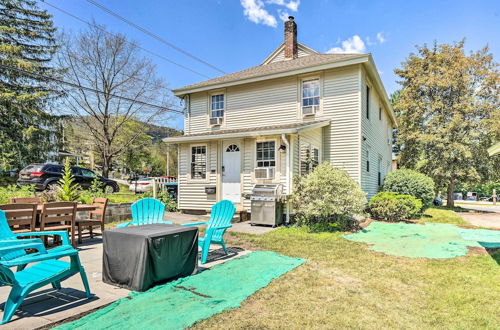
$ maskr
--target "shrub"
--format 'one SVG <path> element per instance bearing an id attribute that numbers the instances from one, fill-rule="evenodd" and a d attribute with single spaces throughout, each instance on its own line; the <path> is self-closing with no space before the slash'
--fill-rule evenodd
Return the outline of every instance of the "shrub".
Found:
<path id="1" fill-rule="evenodd" d="M 157 193 L 157 199 L 164 203 L 166 207 L 166 211 L 170 212 L 174 212 L 177 211 L 177 203 L 175 199 L 169 194 L 167 190 L 159 190 Z M 153 197 L 153 195 L 152 191 L 148 191 L 143 194 L 143 197 Z"/>
<path id="2" fill-rule="evenodd" d="M 69 158 L 67 158 L 65 164 L 62 175 L 62 178 L 58 181 L 60 185 L 58 192 L 58 199 L 64 201 L 77 201 L 79 198 L 79 193 L 80 185 L 74 182 L 74 177 L 71 172 L 71 167 L 70 163 Z"/>
<path id="3" fill-rule="evenodd" d="M 379 220 L 392 221 L 398 221 L 410 219 L 416 217 L 420 212 L 422 208 L 422 202 L 414 196 L 398 194 L 394 192 L 380 192 L 371 198 L 369 205 L 369 210 L 372 217 Z"/>
<path id="4" fill-rule="evenodd" d="M 19 187 L 16 185 L 10 185 L 6 187 L 0 187 L 0 204 L 5 204 L 9 203 L 9 198 L 12 197 L 31 197 L 35 196 L 35 189 L 33 185 Z"/>
<path id="5" fill-rule="evenodd" d="M 316 167 L 312 173 L 297 179 L 291 199 L 292 205 L 296 214 L 294 218 L 298 225 L 306 225 L 313 229 L 328 228 L 342 230 L 347 230 L 356 225 L 356 221 L 353 220 L 355 216 L 362 214 L 366 204 L 365 193 L 361 190 L 359 186 L 345 171 L 332 167 L 329 163 L 325 162 Z M 336 224 L 333 226 L 323 226 L 318 224 Z"/>
<path id="6" fill-rule="evenodd" d="M 402 169 L 389 173 L 385 178 L 382 191 L 393 192 L 404 195 L 410 195 L 420 199 L 424 208 L 431 206 L 434 198 L 434 189 L 435 191 L 434 181 L 429 177 L 416 171 L 407 169 Z"/>

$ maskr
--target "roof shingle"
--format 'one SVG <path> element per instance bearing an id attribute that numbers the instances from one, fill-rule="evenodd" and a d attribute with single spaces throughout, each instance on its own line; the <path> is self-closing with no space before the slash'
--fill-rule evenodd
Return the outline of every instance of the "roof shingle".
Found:
<path id="1" fill-rule="evenodd" d="M 244 79 L 252 78 L 289 71 L 317 65 L 325 64 L 352 57 L 357 57 L 361 54 L 317 54 L 313 55 L 303 56 L 296 59 L 288 60 L 266 64 L 264 64 L 240 71 L 190 85 L 174 90 L 175 93 L 180 92 L 184 90 L 208 86 L 236 81 Z"/>

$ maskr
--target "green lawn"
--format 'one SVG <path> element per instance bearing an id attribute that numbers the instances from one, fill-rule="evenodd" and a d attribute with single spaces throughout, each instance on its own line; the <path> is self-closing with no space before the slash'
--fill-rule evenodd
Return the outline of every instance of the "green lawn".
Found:
<path id="1" fill-rule="evenodd" d="M 420 222 L 447 223 L 462 226 L 470 226 L 470 224 L 463 219 L 450 209 L 443 207 L 431 207 L 425 211 L 422 217 L 417 221 Z"/>
<path id="2" fill-rule="evenodd" d="M 271 250 L 289 256 L 309 259 L 304 265 L 274 281 L 267 287 L 259 291 L 244 302 L 241 308 L 224 312 L 194 326 L 198 329 L 211 328 L 238 329 L 243 328 L 261 329 L 278 328 L 300 329 L 315 328 L 348 328 L 377 329 L 388 328 L 411 329 L 444 328 L 455 329 L 500 329 L 500 250 L 491 255 L 474 255 L 448 260 L 414 259 L 386 255 L 368 250 L 366 245 L 345 240 L 340 233 L 309 234 L 304 228 L 283 228 L 261 236 L 233 233 L 226 234 L 229 245 L 255 250 Z M 431 217 L 425 221 L 460 223 L 451 210 L 431 209 L 425 213 Z"/>

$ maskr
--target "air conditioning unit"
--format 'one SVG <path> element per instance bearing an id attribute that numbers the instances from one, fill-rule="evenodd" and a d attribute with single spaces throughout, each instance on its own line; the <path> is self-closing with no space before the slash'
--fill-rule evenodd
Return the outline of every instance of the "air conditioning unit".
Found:
<path id="1" fill-rule="evenodd" d="M 223 120 L 223 118 L 221 117 L 213 117 L 215 118 L 210 118 L 210 125 L 213 126 L 220 126 L 222 124 Z"/>
<path id="2" fill-rule="evenodd" d="M 315 106 L 306 106 L 302 107 L 302 112 L 303 116 L 306 116 L 315 115 L 319 109 L 319 106 L 317 105 L 313 105 Z"/>
<path id="3" fill-rule="evenodd" d="M 255 168 L 254 175 L 255 173 L 255 179 L 272 179 L 274 178 L 275 170 L 273 167 L 264 167 L 262 168 Z"/>

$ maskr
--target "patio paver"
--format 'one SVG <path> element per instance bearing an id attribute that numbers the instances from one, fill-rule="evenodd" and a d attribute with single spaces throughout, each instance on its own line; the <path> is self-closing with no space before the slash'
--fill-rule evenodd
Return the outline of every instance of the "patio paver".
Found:
<path id="1" fill-rule="evenodd" d="M 35 291 L 27 297 L 10 322 L 0 327 L 2 329 L 33 329 L 45 326 L 106 305 L 128 295 L 131 291 L 107 284 L 102 282 L 102 241 L 99 237 L 91 240 L 85 240 L 84 244 L 78 245 L 81 260 L 87 274 L 91 290 L 95 297 L 91 299 L 86 299 L 82 282 L 80 277 L 76 275 L 62 282 L 63 290 L 55 290 L 49 285 Z M 198 269 L 202 270 L 249 253 L 249 251 L 233 247 L 229 247 L 229 256 L 224 255 L 219 246 L 214 246 L 209 256 L 209 261 Z M 0 287 L 0 301 L 3 314 L 3 302 L 5 302 L 10 291 L 10 287 Z"/>

